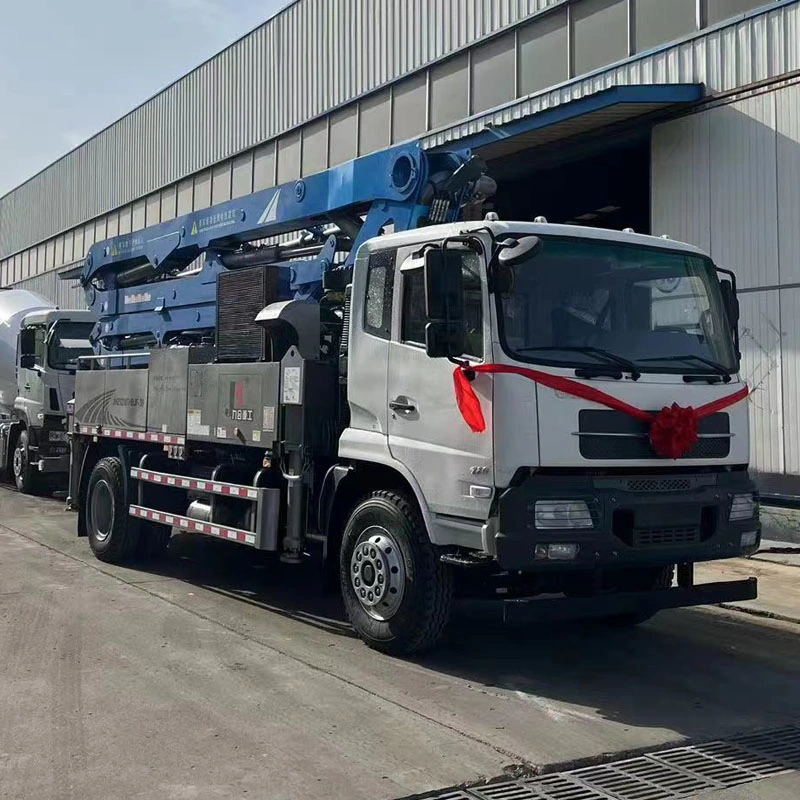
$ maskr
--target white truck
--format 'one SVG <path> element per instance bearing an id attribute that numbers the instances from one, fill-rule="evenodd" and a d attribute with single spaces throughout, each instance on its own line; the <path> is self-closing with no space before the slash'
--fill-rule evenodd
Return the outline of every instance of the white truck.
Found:
<path id="1" fill-rule="evenodd" d="M 148 350 L 115 351 L 87 359 L 78 374 L 72 434 L 71 502 L 80 513 L 78 526 L 99 559 L 116 562 L 164 551 L 173 529 L 218 537 L 299 562 L 313 542 L 321 542 L 328 573 L 337 575 L 352 626 L 369 645 L 391 653 L 410 653 L 433 645 L 445 627 L 454 591 L 503 598 L 507 615 L 543 617 L 607 615 L 630 623 L 644 620 L 660 609 L 755 597 L 755 579 L 695 586 L 693 563 L 752 554 L 759 544 L 758 496 L 748 473 L 748 409 L 739 367 L 735 279 L 694 246 L 633 233 L 525 222 L 503 222 L 488 220 L 416 228 L 370 239 L 361 245 L 343 284 L 329 287 L 320 301 L 281 301 L 257 291 L 269 266 L 239 267 L 261 251 L 218 246 L 223 269 L 217 276 L 215 339 L 166 343 Z M 117 308 L 167 304 L 181 278 L 126 287 L 120 277 Z M 114 285 L 101 269 L 129 270 L 114 241 L 97 244 L 91 264 L 107 288 Z M 141 250 L 165 237 L 159 228 L 138 234 Z M 203 224 L 178 219 L 181 242 Z M 137 280 L 158 260 L 144 268 L 140 253 L 133 262 Z M 107 328 L 113 335 L 125 319 L 114 317 Z"/>
<path id="2" fill-rule="evenodd" d="M 20 492 L 33 494 L 65 485 L 69 468 L 69 455 L 66 426 L 66 405 L 73 397 L 78 357 L 92 353 L 89 336 L 94 323 L 92 315 L 87 311 L 59 309 L 43 296 L 24 289 L 1 289 L 0 294 L 0 467 L 13 477 Z"/>

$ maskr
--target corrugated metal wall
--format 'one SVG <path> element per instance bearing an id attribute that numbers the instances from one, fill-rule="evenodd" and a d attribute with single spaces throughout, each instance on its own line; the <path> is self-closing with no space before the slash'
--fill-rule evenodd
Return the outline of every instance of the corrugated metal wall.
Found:
<path id="1" fill-rule="evenodd" d="M 310 119 L 561 0 L 300 0 L 75 150 L 0 200 L 0 257 L 130 202 L 275 136 Z"/>
<path id="2" fill-rule="evenodd" d="M 77 281 L 59 280 L 57 272 L 53 271 L 27 279 L 16 284 L 15 288 L 21 288 L 36 292 L 48 298 L 61 308 L 82 309 L 87 307 L 84 291 Z"/>
<path id="3" fill-rule="evenodd" d="M 762 472 L 800 475 L 800 288 L 800 130 L 800 82 L 782 84 L 656 127 L 653 134 L 652 187 L 653 231 L 697 244 L 710 252 L 720 266 L 735 270 L 741 289 L 743 371 L 753 391 L 750 403 L 754 467 Z"/>
<path id="4" fill-rule="evenodd" d="M 800 69 L 800 3 L 783 1 L 773 10 L 743 19 L 674 45 L 627 59 L 617 66 L 599 70 L 580 80 L 574 80 L 551 91 L 545 91 L 446 128 L 422 139 L 425 147 L 435 147 L 478 133 L 493 125 L 497 127 L 615 86 L 624 85 L 691 83 L 704 84 L 709 94 L 726 92 L 785 75 Z M 756 2 L 748 5 L 768 5 Z"/>

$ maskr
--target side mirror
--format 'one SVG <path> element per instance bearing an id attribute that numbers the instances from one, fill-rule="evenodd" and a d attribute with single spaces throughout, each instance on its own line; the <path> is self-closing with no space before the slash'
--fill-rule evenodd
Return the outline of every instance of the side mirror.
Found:
<path id="1" fill-rule="evenodd" d="M 20 368 L 25 369 L 33 369 L 35 366 L 35 356 L 32 354 L 24 354 L 20 356 Z"/>
<path id="2" fill-rule="evenodd" d="M 462 277 L 462 261 L 458 252 L 448 248 L 438 249 L 432 248 L 426 251 L 424 268 L 426 325 L 426 353 L 433 358 L 459 356 L 465 351 L 466 337 Z"/>
<path id="3" fill-rule="evenodd" d="M 735 328 L 738 324 L 740 315 L 739 301 L 733 289 L 731 282 L 724 280 L 720 282 L 723 303 L 731 326 Z"/>
<path id="4" fill-rule="evenodd" d="M 499 243 L 500 248 L 497 258 L 499 266 L 503 268 L 509 268 L 519 264 L 535 255 L 541 249 L 543 242 L 539 237 L 531 235 L 532 236 L 526 236 L 518 240 L 510 238 Z"/>
<path id="5" fill-rule="evenodd" d="M 425 311 L 428 320 L 458 320 L 464 318 L 461 259 L 456 251 L 446 249 L 430 249 L 426 251 L 424 264 L 425 280 Z"/>
<path id="6" fill-rule="evenodd" d="M 20 353 L 23 355 L 31 355 L 35 354 L 36 336 L 36 330 L 32 326 L 27 328 L 21 328 L 19 336 L 19 343 Z"/>

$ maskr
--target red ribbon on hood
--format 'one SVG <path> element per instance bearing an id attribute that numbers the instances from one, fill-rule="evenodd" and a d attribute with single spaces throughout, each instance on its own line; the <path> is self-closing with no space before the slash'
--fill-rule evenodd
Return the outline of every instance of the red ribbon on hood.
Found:
<path id="1" fill-rule="evenodd" d="M 747 385 L 730 395 L 717 399 L 697 408 L 680 406 L 674 403 L 655 414 L 635 407 L 592 386 L 567 378 L 532 369 L 509 365 L 493 364 L 458 367 L 454 370 L 454 386 L 457 405 L 465 421 L 473 432 L 479 433 L 485 431 L 486 426 L 479 399 L 465 373 L 517 374 L 552 389 L 620 411 L 650 425 L 650 442 L 655 452 L 665 458 L 677 459 L 690 451 L 698 440 L 698 424 L 700 420 L 739 402 L 748 396 L 749 390 Z"/>

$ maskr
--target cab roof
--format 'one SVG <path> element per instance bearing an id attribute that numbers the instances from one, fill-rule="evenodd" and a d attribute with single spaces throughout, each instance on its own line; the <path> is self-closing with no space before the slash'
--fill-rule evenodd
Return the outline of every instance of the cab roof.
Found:
<path id="1" fill-rule="evenodd" d="M 402 246 L 453 236 L 490 230 L 495 237 L 524 234 L 542 236 L 554 236 L 598 240 L 682 252 L 709 258 L 709 254 L 691 244 L 663 237 L 586 226 L 551 224 L 544 222 L 536 222 L 484 220 L 480 221 L 460 222 L 426 227 L 390 235 L 393 244 Z M 373 241 L 378 247 L 382 246 L 384 237 Z"/>
<path id="2" fill-rule="evenodd" d="M 31 312 L 24 317 L 23 325 L 42 324 L 49 325 L 60 320 L 67 320 L 77 322 L 95 322 L 96 319 L 93 313 L 87 310 L 61 309 L 54 308 L 50 309 L 42 309 Z"/>

